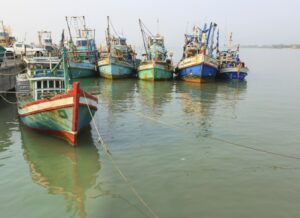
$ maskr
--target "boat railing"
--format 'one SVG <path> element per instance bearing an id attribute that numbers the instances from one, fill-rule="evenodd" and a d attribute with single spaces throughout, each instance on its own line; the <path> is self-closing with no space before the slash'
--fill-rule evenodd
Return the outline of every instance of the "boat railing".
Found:
<path id="1" fill-rule="evenodd" d="M 0 48 L 0 68 L 15 67 L 17 67 L 20 63 L 21 62 L 19 58 L 16 58 L 16 56 L 12 54 L 8 53 L 4 50 L 1 50 Z"/>

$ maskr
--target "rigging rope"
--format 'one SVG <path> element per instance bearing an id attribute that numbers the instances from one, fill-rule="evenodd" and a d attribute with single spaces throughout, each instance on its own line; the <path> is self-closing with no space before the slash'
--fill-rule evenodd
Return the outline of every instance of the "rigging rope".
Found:
<path id="1" fill-rule="evenodd" d="M 86 98 L 85 92 L 83 92 L 83 94 L 85 98 L 86 103 L 95 128 L 99 138 L 99 141 L 98 141 L 103 147 L 107 155 L 111 161 L 113 165 L 123 180 L 129 187 L 133 193 L 136 197 L 141 203 L 152 215 L 154 217 L 158 218 L 158 216 L 154 211 L 144 200 L 133 186 L 129 181 L 113 158 L 112 154 L 109 152 L 107 144 L 105 144 L 103 139 L 97 126 L 95 120 L 93 116 Z"/>
<path id="2" fill-rule="evenodd" d="M 17 102 L 14 102 L 10 101 L 2 95 L 0 93 L 0 97 L 6 102 L 10 104 L 17 104 Z"/>
<path id="3" fill-rule="evenodd" d="M 209 136 L 201 136 L 199 137 L 206 138 L 216 141 L 221 142 L 235 146 L 240 147 L 247 149 L 253 150 L 255 151 L 269 154 L 286 158 L 300 160 L 300 157 L 278 153 L 255 147 L 250 145 L 241 144 L 241 143 L 232 142 L 228 140 L 222 139 L 217 137 Z M 188 131 L 184 129 L 180 129 L 180 128 L 181 127 L 170 124 L 169 124 L 160 120 L 145 115 L 140 113 L 134 113 L 137 115 L 148 119 L 153 121 L 164 125 L 175 129 L 179 129 L 182 131 Z"/>

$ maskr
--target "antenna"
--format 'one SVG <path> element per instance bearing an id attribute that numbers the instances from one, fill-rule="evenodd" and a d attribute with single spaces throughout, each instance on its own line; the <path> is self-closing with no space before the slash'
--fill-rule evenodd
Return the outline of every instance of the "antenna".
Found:
<path id="1" fill-rule="evenodd" d="M 159 17 L 157 20 L 157 32 L 159 35 Z"/>

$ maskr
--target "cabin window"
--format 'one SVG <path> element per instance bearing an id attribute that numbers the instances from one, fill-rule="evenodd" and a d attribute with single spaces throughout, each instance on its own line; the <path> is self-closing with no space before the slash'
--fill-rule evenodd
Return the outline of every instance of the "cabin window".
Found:
<path id="1" fill-rule="evenodd" d="M 44 89 L 47 88 L 48 84 L 47 86 L 47 81 L 45 81 L 47 80 L 43 81 L 43 87 Z"/>
<path id="2" fill-rule="evenodd" d="M 37 81 L 37 89 L 41 89 L 41 81 Z"/>
<path id="3" fill-rule="evenodd" d="M 54 81 L 50 80 L 52 81 L 49 81 L 49 88 L 54 88 Z"/>
<path id="4" fill-rule="evenodd" d="M 20 47 L 18 48 L 22 47 L 22 44 L 16 44 L 16 47 Z"/>
<path id="5" fill-rule="evenodd" d="M 79 46 L 87 46 L 87 41 L 77 41 L 76 45 L 77 43 L 77 46 L 81 47 Z"/>
<path id="6" fill-rule="evenodd" d="M 55 81 L 55 86 L 56 88 L 60 88 L 60 83 L 59 85 L 60 82 L 59 81 Z"/>

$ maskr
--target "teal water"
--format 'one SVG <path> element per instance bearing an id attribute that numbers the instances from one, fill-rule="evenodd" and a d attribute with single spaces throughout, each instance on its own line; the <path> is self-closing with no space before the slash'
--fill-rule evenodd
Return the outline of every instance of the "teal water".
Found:
<path id="1" fill-rule="evenodd" d="M 251 70 L 246 83 L 217 83 L 198 85 L 181 82 L 152 82 L 133 80 L 112 81 L 100 79 L 83 79 L 81 85 L 98 96 L 99 108 L 95 116 L 97 127 L 109 148 L 116 165 L 120 167 L 129 182 L 159 217 L 180 218 L 184 217 L 229 218 L 237 217 L 250 218 L 265 218 L 300 217 L 299 201 L 300 177 L 300 93 L 299 89 L 300 73 L 300 50 L 244 49 L 241 53 Z M 152 217 L 150 212 L 143 206 L 120 176 L 113 163 L 106 155 L 98 141 L 97 131 L 93 125 L 80 135 L 78 148 L 73 148 L 61 140 L 30 131 L 19 124 L 15 105 L 0 100 L 0 218 L 21 217 L 42 218 L 63 217 L 126 217 L 130 218 L 143 217 Z"/>

